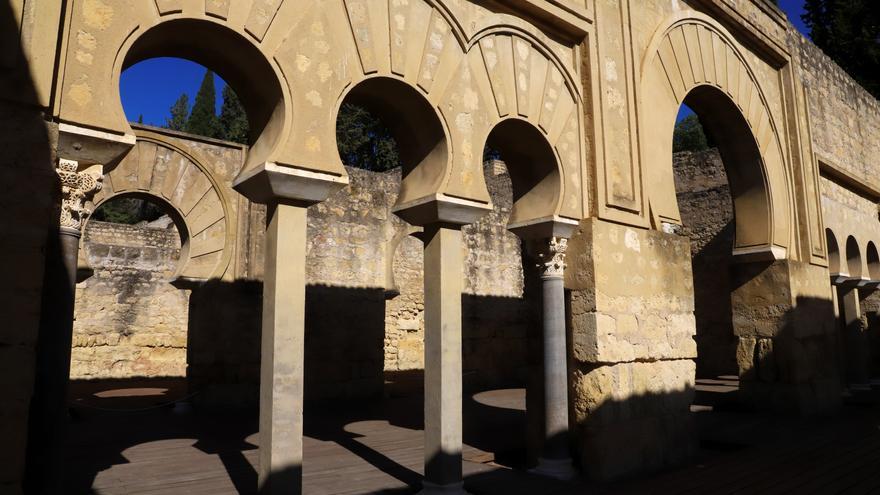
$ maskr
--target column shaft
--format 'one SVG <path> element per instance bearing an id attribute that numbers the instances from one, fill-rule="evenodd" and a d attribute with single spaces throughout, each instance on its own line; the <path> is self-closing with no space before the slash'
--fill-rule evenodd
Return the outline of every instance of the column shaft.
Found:
<path id="1" fill-rule="evenodd" d="M 568 397 L 564 284 L 562 277 L 543 277 L 542 281 L 543 289 L 543 348 L 545 403 L 545 440 L 542 458 L 549 460 L 566 460 L 570 458 L 568 450 Z"/>
<path id="2" fill-rule="evenodd" d="M 844 346 L 843 355 L 845 376 L 848 384 L 866 385 L 868 381 L 867 366 L 867 344 L 862 326 L 860 303 L 858 289 L 838 286 L 838 294 L 840 309 L 844 330 L 843 340 Z"/>
<path id="3" fill-rule="evenodd" d="M 268 205 L 263 298 L 263 315 L 261 353 L 260 418 L 260 454 L 259 477 L 260 492 L 269 495 L 290 495 L 302 493 L 303 380 L 304 358 L 305 271 L 306 253 L 307 209 L 302 207 L 283 205 Z"/>
<path id="4" fill-rule="evenodd" d="M 41 317 L 35 355 L 36 367 L 33 399 L 30 408 L 25 489 L 30 494 L 50 494 L 61 493 L 63 450 L 66 438 L 68 419 L 67 394 L 69 378 L 74 315 L 77 265 L 82 225 L 91 212 L 87 206 L 88 201 L 101 189 L 102 165 L 90 165 L 83 170 L 77 161 L 60 158 L 56 170 L 59 178 L 60 196 L 58 228 L 49 233 L 47 246 L 41 305 Z"/>
<path id="5" fill-rule="evenodd" d="M 461 233 L 458 227 L 431 225 L 425 227 L 424 273 L 425 297 L 425 397 L 424 401 L 425 415 L 425 494 L 437 491 L 453 493 L 461 489 L 462 477 L 462 411 L 461 300 L 463 269 Z"/>
<path id="6" fill-rule="evenodd" d="M 543 446 L 536 471 L 541 474 L 560 479 L 569 479 L 575 477 L 569 451 L 568 434 L 568 378 L 565 311 L 564 274 L 567 239 L 554 237 L 543 242 L 539 249 L 542 289 L 542 304 L 543 326 L 542 330 L 543 356 L 544 414 L 544 429 Z"/>

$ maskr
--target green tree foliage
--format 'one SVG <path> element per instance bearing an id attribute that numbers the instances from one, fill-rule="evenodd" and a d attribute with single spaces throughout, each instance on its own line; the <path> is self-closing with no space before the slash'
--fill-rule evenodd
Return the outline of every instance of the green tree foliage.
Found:
<path id="1" fill-rule="evenodd" d="M 700 151 L 708 149 L 709 145 L 708 141 L 701 124 L 696 114 L 691 114 L 676 124 L 673 135 L 673 153 L 684 151 Z"/>
<path id="2" fill-rule="evenodd" d="M 219 119 L 220 134 L 220 138 L 225 140 L 244 144 L 248 144 L 249 129 L 249 125 L 245 111 L 239 99 L 236 94 L 229 85 L 225 85 L 222 91 L 223 102 Z"/>
<path id="3" fill-rule="evenodd" d="M 346 165 L 358 168 L 374 171 L 387 171 L 400 166 L 400 161 L 397 144 L 387 127 L 378 118 L 362 107 L 346 103 L 341 106 L 337 121 L 337 139 L 340 156 Z"/>
<path id="4" fill-rule="evenodd" d="M 220 131 L 219 120 L 216 114 L 216 96 L 214 80 L 214 75 L 211 70 L 207 70 L 204 76 L 199 90 L 196 96 L 193 107 L 186 124 L 186 131 L 190 133 L 212 138 L 220 138 Z"/>
<path id="5" fill-rule="evenodd" d="M 134 224 L 144 221 L 152 221 L 157 219 L 164 214 L 163 210 L 153 203 L 138 198 L 126 197 L 112 199 L 102 205 L 91 215 L 94 220 L 116 223 Z"/>
<path id="6" fill-rule="evenodd" d="M 189 104 L 188 97 L 184 92 L 176 101 L 170 109 L 171 118 L 166 118 L 165 127 L 172 130 L 179 131 L 184 131 L 185 129 L 189 114 Z"/>
<path id="7" fill-rule="evenodd" d="M 880 31 L 880 0 L 805 0 L 802 19 L 809 28 L 812 41 L 875 97 L 880 99 Z"/>

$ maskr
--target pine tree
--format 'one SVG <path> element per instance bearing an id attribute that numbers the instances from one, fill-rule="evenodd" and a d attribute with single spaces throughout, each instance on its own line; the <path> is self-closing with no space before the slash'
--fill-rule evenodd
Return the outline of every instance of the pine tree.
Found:
<path id="1" fill-rule="evenodd" d="M 139 114 L 137 121 L 138 124 L 143 124 L 143 114 Z"/>
<path id="2" fill-rule="evenodd" d="M 691 114 L 676 124 L 673 134 L 673 153 L 684 151 L 700 151 L 705 150 L 710 146 L 700 121 L 696 114 Z"/>
<path id="3" fill-rule="evenodd" d="M 225 140 L 243 144 L 247 144 L 249 133 L 249 125 L 245 111 L 236 94 L 228 84 L 222 89 L 223 102 L 219 119 L 221 138 Z"/>
<path id="4" fill-rule="evenodd" d="M 214 75 L 212 71 L 207 70 L 202 81 L 200 88 L 196 96 L 192 110 L 186 124 L 186 131 L 190 133 L 212 138 L 218 138 L 220 129 L 218 119 L 216 113 L 216 96 L 214 82 Z"/>
<path id="5" fill-rule="evenodd" d="M 177 131 L 183 131 L 185 130 L 189 113 L 189 106 L 188 97 L 184 92 L 176 101 L 170 110 L 171 117 L 166 119 L 165 128 Z"/>
<path id="6" fill-rule="evenodd" d="M 341 107 L 337 120 L 337 140 L 339 153 L 345 165 L 372 171 L 386 171 L 400 166 L 400 161 L 397 144 L 387 127 L 383 124 L 381 120 L 364 108 L 353 104 L 345 103 Z"/>

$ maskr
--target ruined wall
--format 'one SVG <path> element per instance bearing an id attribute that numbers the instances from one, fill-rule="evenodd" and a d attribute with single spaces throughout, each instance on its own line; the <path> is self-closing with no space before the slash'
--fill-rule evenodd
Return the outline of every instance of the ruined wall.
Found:
<path id="1" fill-rule="evenodd" d="M 168 284 L 178 251 L 166 247 L 165 232 L 91 222 L 84 244 L 85 253 L 96 275 L 79 285 L 73 371 L 74 379 L 137 376 L 187 376 L 193 389 L 208 403 L 250 403 L 255 400 L 259 373 L 263 248 L 265 206 L 241 202 L 234 265 L 238 278 L 213 279 L 182 292 Z M 378 173 L 349 168 L 351 183 L 347 188 L 309 211 L 307 270 L 306 358 L 307 393 L 310 398 L 346 397 L 411 392 L 422 386 L 424 319 L 422 244 L 416 230 L 391 213 L 400 184 L 400 172 Z M 486 164 L 486 175 L 496 209 L 464 231 L 463 354 L 466 384 L 471 387 L 521 383 L 525 376 L 527 309 L 523 296 L 523 278 L 519 239 L 505 228 L 512 204 L 511 182 L 502 163 Z M 198 141 L 200 152 L 215 158 L 223 177 L 228 150 Z"/>
<path id="2" fill-rule="evenodd" d="M 697 377 L 712 378 L 722 375 L 736 375 L 738 371 L 735 355 L 737 342 L 732 325 L 731 288 L 730 272 L 735 231 L 732 200 L 725 170 L 717 149 L 711 149 L 706 151 L 677 153 L 674 157 L 673 164 L 678 203 L 682 215 L 683 227 L 680 234 L 690 238 L 693 276 L 697 350 Z"/>
<path id="3" fill-rule="evenodd" d="M 71 379 L 90 379 L 168 376 L 185 376 L 189 291 L 176 288 L 170 284 L 180 253 L 180 237 L 173 225 L 167 228 L 117 224 L 92 221 L 87 226 L 82 243 L 83 252 L 94 271 L 94 275 L 77 286 L 71 369 Z"/>

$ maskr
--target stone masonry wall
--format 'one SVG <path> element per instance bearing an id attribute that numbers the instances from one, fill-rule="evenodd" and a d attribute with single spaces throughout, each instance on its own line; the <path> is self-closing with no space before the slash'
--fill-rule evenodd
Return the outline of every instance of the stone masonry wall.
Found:
<path id="1" fill-rule="evenodd" d="M 725 170 L 717 149 L 710 149 L 702 152 L 681 152 L 674 156 L 673 165 L 678 202 L 683 222 L 681 234 L 690 238 L 694 289 L 694 303 L 697 332 L 695 338 L 698 350 L 697 365 L 697 377 L 713 378 L 722 375 L 737 375 L 736 350 L 737 343 L 732 324 L 731 291 L 730 271 L 735 232 L 732 200 Z"/>
<path id="2" fill-rule="evenodd" d="M 793 62 L 807 91 L 807 102 L 809 109 L 812 139 L 814 150 L 820 158 L 830 159 L 837 166 L 860 180 L 871 184 L 876 188 L 880 185 L 880 181 L 874 168 L 880 149 L 880 133 L 876 132 L 880 125 L 880 103 L 857 83 L 842 69 L 809 40 L 792 27 L 788 29 L 788 45 L 792 52 Z"/>
<path id="3" fill-rule="evenodd" d="M 259 372 L 261 287 L 265 206 L 243 204 L 239 263 L 248 277 L 232 281 L 213 280 L 186 292 L 169 285 L 178 249 L 168 244 L 176 233 L 92 222 L 84 240 L 84 250 L 96 274 L 78 287 L 73 378 L 97 378 L 139 376 L 187 376 L 192 389 L 200 391 L 200 398 L 214 403 L 247 403 L 255 401 Z M 391 211 L 400 185 L 400 172 L 378 173 L 349 168 L 350 185 L 325 202 L 312 207 L 309 212 L 307 270 L 306 359 L 307 395 L 311 398 L 346 397 L 394 393 L 420 387 L 423 362 L 424 317 L 422 244 L 418 230 L 396 217 Z M 463 355 L 466 384 L 470 387 L 522 384 L 526 376 L 526 332 L 528 307 L 523 297 L 523 275 L 519 239 L 505 228 L 512 204 L 511 182 L 502 163 L 486 164 L 486 176 L 496 209 L 464 231 Z"/>
<path id="4" fill-rule="evenodd" d="M 94 275 L 77 286 L 71 370 L 71 379 L 127 378 L 131 377 L 186 376 L 186 358 L 189 291 L 176 288 L 169 283 L 175 270 L 180 252 L 180 237 L 173 225 L 168 229 L 93 221 L 88 223 L 83 239 L 83 251 L 94 271 Z"/>
<path id="5" fill-rule="evenodd" d="M 696 348 L 690 248 L 688 239 L 682 236 L 621 226 L 594 219 L 584 221 L 570 242 L 566 286 L 571 289 L 572 409 L 582 466 L 591 478 L 610 479 L 640 470 L 654 470 L 680 463 L 692 453 L 695 446 L 690 410 L 693 401 Z"/>
<path id="6" fill-rule="evenodd" d="M 79 286 L 72 376 L 77 379 L 134 376 L 188 376 L 193 387 L 221 402 L 250 400 L 258 380 L 263 230 L 266 210 L 260 205 L 245 205 L 244 263 L 250 280 L 212 281 L 189 292 L 176 289 L 167 282 L 175 266 L 177 233 L 91 222 L 83 246 L 96 275 Z M 314 398 L 374 395 L 397 390 L 397 383 L 418 387 L 423 363 L 424 321 L 422 244 L 418 229 L 404 223 L 391 212 L 400 182 L 399 172 L 377 173 L 350 168 L 351 184 L 328 201 L 309 209 L 307 317 L 307 394 Z M 502 163 L 488 163 L 484 171 L 496 209 L 464 231 L 463 355 L 466 385 L 474 387 L 524 383 L 526 377 L 529 306 L 525 300 L 520 240 L 505 229 L 513 198 L 510 181 Z M 730 314 L 716 309 L 731 301 L 724 280 L 712 266 L 729 254 L 729 195 L 717 152 L 677 155 L 675 162 L 682 210 L 694 260 L 699 287 L 696 307 L 700 369 L 713 374 L 735 373 L 735 362 L 730 364 Z M 151 245 L 146 252 L 133 247 Z"/>

